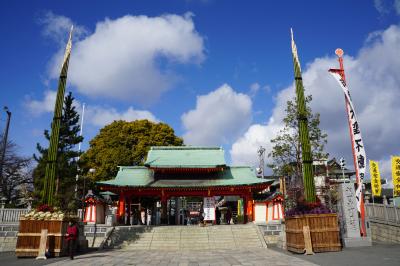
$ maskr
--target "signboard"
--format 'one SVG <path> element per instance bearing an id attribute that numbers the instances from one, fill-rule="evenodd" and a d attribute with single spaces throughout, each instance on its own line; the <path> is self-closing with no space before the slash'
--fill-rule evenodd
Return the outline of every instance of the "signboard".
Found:
<path id="1" fill-rule="evenodd" d="M 392 173 L 393 191 L 393 196 L 395 197 L 399 197 L 400 195 L 400 156 L 393 156 L 392 159 Z"/>
<path id="2" fill-rule="evenodd" d="M 377 162 L 370 160 L 370 166 L 371 184 L 371 188 L 373 196 L 381 196 L 381 179 L 378 164 Z"/>
<path id="3" fill-rule="evenodd" d="M 357 210 L 357 204 L 355 194 L 354 185 L 351 183 L 341 183 L 339 186 L 340 204 L 341 228 L 343 234 L 347 237 L 359 237 L 360 235 L 359 220 Z"/>
<path id="4" fill-rule="evenodd" d="M 215 220 L 215 201 L 214 197 L 205 197 L 204 200 L 203 204 L 204 214 L 204 220 L 206 220 L 210 221 Z"/>

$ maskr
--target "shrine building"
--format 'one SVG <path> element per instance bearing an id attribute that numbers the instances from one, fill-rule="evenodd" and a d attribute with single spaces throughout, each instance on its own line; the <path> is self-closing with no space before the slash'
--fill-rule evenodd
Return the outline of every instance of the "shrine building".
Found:
<path id="1" fill-rule="evenodd" d="M 150 148 L 144 166 L 120 166 L 115 179 L 97 182 L 97 186 L 104 191 L 109 191 L 119 195 L 117 214 L 117 219 L 121 221 L 129 213 L 140 204 L 144 202 L 153 207 L 155 212 L 159 209 L 161 224 L 166 224 L 168 219 L 167 214 L 170 203 L 166 204 L 170 199 L 195 198 L 214 198 L 222 203 L 224 199 L 233 198 L 240 199 L 243 205 L 242 210 L 244 223 L 254 220 L 253 195 L 267 189 L 272 184 L 274 180 L 258 178 L 252 168 L 247 166 L 228 166 L 225 161 L 224 150 L 219 147 L 164 146 Z"/>

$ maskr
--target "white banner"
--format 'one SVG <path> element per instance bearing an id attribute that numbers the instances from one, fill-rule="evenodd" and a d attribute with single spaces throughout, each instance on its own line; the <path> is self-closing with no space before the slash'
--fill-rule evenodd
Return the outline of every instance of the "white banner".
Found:
<path id="1" fill-rule="evenodd" d="M 364 145 L 362 140 L 361 133 L 358 121 L 355 113 L 353 104 L 351 99 L 350 94 L 345 82 L 342 78 L 340 74 L 336 72 L 330 72 L 335 79 L 337 80 L 345 95 L 349 122 L 351 126 L 351 137 L 353 150 L 355 154 L 356 160 L 356 173 L 358 182 L 356 192 L 357 208 L 360 213 L 361 211 L 361 200 L 363 181 L 365 175 L 366 167 L 366 155 Z"/>
<path id="2" fill-rule="evenodd" d="M 204 220 L 206 220 L 210 221 L 215 220 L 215 201 L 214 197 L 205 197 L 203 202 L 204 216 Z"/>

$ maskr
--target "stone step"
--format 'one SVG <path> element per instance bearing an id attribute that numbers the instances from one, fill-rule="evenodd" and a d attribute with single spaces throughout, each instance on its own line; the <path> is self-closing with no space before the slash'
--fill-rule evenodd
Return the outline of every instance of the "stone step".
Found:
<path id="1" fill-rule="evenodd" d="M 116 230 L 116 237 L 123 241 L 122 248 L 126 250 L 165 250 L 169 251 L 184 250 L 204 250 L 227 249 L 234 249 L 239 247 L 248 248 L 259 248 L 263 247 L 262 239 L 259 237 L 257 229 L 254 225 L 221 225 L 219 226 L 209 226 L 205 227 L 189 226 L 172 226 L 152 227 L 145 230 L 131 230 L 127 227 L 120 231 Z"/>

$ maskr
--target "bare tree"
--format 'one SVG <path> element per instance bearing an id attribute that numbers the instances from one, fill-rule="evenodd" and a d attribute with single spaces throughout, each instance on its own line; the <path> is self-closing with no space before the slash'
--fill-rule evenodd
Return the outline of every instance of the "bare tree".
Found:
<path id="1" fill-rule="evenodd" d="M 2 198 L 3 197 L 7 198 L 7 203 L 15 206 L 25 202 L 33 188 L 33 184 L 31 162 L 32 162 L 31 158 L 22 156 L 18 154 L 18 146 L 14 143 L 8 140 L 3 167 L 3 177 L 1 187 Z M 2 155 L 2 151 L 0 151 L 0 156 Z M 1 135 L 0 139 L 4 139 Z"/>

